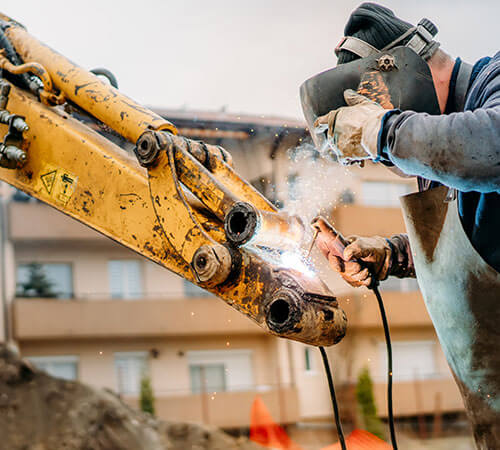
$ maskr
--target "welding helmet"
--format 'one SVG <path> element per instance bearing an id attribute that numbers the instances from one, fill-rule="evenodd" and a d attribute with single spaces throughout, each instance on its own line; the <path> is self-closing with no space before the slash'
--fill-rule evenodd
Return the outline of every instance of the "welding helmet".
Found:
<path id="1" fill-rule="evenodd" d="M 433 38 L 437 32 L 436 26 L 427 19 L 422 19 L 417 26 L 410 29 L 381 50 L 358 38 L 351 36 L 343 37 L 334 52 L 338 55 L 341 50 L 348 50 L 360 58 L 320 73 L 305 81 L 300 88 L 300 94 L 303 111 L 311 136 L 318 151 L 324 156 L 337 160 L 334 152 L 329 148 L 325 129 L 315 129 L 314 124 L 317 118 L 346 105 L 343 94 L 346 89 L 353 89 L 378 103 L 387 109 L 409 110 L 434 114 L 440 114 L 440 109 L 430 69 L 426 61 L 432 56 L 440 45 Z"/>

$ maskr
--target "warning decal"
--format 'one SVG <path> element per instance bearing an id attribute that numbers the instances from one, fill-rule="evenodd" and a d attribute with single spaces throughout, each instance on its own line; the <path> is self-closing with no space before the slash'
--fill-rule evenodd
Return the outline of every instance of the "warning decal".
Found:
<path id="1" fill-rule="evenodd" d="M 49 195 L 51 194 L 52 190 L 56 177 L 57 170 L 53 170 L 40 176 L 41 179 L 44 186 L 46 190 Z"/>
<path id="2" fill-rule="evenodd" d="M 65 206 L 70 199 L 76 187 L 78 177 L 75 176 L 63 169 L 47 166 L 39 178 L 39 189 L 47 194 L 56 202 Z"/>

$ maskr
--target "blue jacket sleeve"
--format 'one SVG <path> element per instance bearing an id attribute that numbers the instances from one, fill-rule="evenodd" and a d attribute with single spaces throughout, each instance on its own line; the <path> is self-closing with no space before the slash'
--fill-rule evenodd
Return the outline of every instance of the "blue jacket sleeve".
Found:
<path id="1" fill-rule="evenodd" d="M 481 93 L 481 106 L 475 110 L 436 116 L 408 111 L 394 114 L 388 117 L 384 153 L 393 164 L 409 175 L 415 175 L 438 182 L 461 191 L 500 192 L 500 72 L 489 81 Z"/>

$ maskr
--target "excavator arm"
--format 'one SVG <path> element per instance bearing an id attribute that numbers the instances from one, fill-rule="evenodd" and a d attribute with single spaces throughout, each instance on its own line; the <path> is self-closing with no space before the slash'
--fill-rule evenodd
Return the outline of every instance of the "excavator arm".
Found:
<path id="1" fill-rule="evenodd" d="M 211 292 L 273 334 L 313 345 L 333 345 L 345 335 L 346 318 L 332 294 L 311 269 L 297 246 L 301 233 L 301 225 L 297 219 L 278 212 L 265 198 L 234 171 L 229 153 L 222 148 L 178 136 L 174 125 L 134 101 L 94 74 L 80 67 L 31 36 L 22 25 L 0 14 L 0 66 L 3 70 L 0 85 L 0 179 L 38 199 Z M 275 235 L 292 246 L 291 250 L 275 249 L 266 239 L 259 241 L 259 237 Z M 133 149 L 133 153 L 123 150 L 127 146 Z M 293 267 L 286 263 L 292 256 Z"/>

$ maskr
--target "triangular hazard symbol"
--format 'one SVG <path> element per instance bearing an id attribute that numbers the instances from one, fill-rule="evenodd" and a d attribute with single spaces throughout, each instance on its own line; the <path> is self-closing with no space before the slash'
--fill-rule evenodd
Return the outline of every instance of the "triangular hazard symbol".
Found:
<path id="1" fill-rule="evenodd" d="M 45 174 L 41 175 L 41 178 L 42 182 L 48 193 L 50 195 L 56 178 L 56 174 L 57 170 L 52 171 Z"/>

